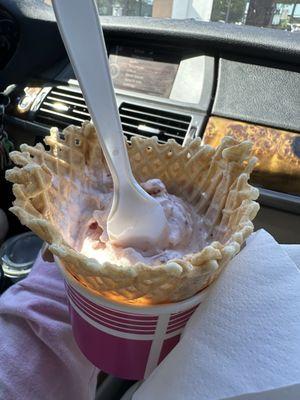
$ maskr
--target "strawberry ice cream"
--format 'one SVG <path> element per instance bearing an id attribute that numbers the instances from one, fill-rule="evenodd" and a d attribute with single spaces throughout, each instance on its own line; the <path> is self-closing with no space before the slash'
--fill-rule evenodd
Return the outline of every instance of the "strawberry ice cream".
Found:
<path id="1" fill-rule="evenodd" d="M 193 206 L 176 196 L 168 193 L 165 186 L 161 180 L 157 179 L 151 179 L 141 185 L 146 191 L 158 201 L 163 208 L 168 222 L 165 240 L 161 241 L 160 245 L 155 248 L 146 246 L 142 249 L 133 248 L 133 247 L 122 248 L 110 243 L 106 227 L 113 196 L 113 190 L 107 193 L 103 193 L 100 200 L 101 210 L 94 211 L 93 217 L 89 222 L 88 226 L 82 246 L 81 253 L 89 257 L 94 258 L 100 262 L 107 261 L 122 265 L 132 265 L 139 262 L 155 266 L 166 262 L 171 259 L 180 258 L 186 254 L 194 253 L 198 251 L 207 244 L 205 231 L 203 225 L 202 219 L 197 213 Z"/>

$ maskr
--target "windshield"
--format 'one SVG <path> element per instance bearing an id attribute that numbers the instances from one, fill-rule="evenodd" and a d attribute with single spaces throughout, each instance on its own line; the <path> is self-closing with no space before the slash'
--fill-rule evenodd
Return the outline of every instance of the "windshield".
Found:
<path id="1" fill-rule="evenodd" d="M 252 25 L 262 27 L 267 27 L 291 31 L 300 31 L 300 0 L 296 1 L 292 1 L 282 0 L 278 2 L 273 0 L 187 0 L 96 0 L 101 15 L 128 16 L 140 16 L 164 18 L 172 18 L 187 19 L 192 18 L 207 21 L 217 21 L 227 23 Z"/>
<path id="2" fill-rule="evenodd" d="M 243 25 L 248 25 L 278 29 L 294 32 L 300 32 L 300 0 L 295 1 L 287 0 L 276 1 L 274 0 L 95 0 L 99 11 L 99 15 L 114 16 L 138 16 L 158 18 L 185 19 L 197 19 L 203 21 L 213 21 Z M 51 0 L 41 0 L 46 4 L 51 5 Z"/>

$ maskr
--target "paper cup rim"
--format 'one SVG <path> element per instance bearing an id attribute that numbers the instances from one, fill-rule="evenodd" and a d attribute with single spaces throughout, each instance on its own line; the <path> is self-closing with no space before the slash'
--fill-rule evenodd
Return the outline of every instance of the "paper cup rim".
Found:
<path id="1" fill-rule="evenodd" d="M 208 287 L 202 290 L 193 296 L 179 302 L 163 304 L 142 306 L 140 305 L 121 303 L 116 301 L 110 300 L 99 294 L 94 294 L 90 289 L 83 286 L 63 267 L 58 257 L 54 256 L 55 261 L 66 281 L 82 295 L 92 302 L 100 306 L 105 306 L 116 310 L 134 314 L 144 314 L 157 315 L 169 313 L 175 313 L 187 310 L 188 309 L 199 304 L 206 296 L 208 292 Z"/>

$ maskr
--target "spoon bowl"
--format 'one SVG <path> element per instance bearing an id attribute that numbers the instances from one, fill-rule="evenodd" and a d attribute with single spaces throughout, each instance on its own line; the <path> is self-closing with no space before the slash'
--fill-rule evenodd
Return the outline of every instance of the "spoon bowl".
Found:
<path id="1" fill-rule="evenodd" d="M 121 189 L 114 198 L 113 205 L 108 218 L 108 225 L 109 237 L 112 243 L 126 247 L 130 246 L 138 248 L 142 250 L 148 250 L 150 243 L 152 250 L 157 247 L 162 248 L 166 239 L 167 231 L 167 224 L 163 222 L 166 219 L 163 208 L 158 204 L 156 200 L 143 190 L 136 181 L 135 187 L 131 187 L 127 186 Z M 119 223 L 122 219 L 122 224 Z M 122 194 L 118 196 L 121 192 Z"/>

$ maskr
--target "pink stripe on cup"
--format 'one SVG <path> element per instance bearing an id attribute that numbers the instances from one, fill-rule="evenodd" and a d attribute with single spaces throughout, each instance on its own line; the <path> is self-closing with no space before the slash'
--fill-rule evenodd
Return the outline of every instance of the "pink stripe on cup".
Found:
<path id="1" fill-rule="evenodd" d="M 187 314 L 183 316 L 181 316 L 175 319 L 170 319 L 170 325 L 179 323 L 183 321 L 187 321 L 194 312 L 195 311 L 194 309 Z"/>
<path id="2" fill-rule="evenodd" d="M 197 306 L 190 308 L 190 309 L 183 312 L 172 314 L 170 320 L 172 321 L 185 316 L 188 315 L 194 311 L 198 307 Z"/>
<path id="3" fill-rule="evenodd" d="M 155 328 L 156 324 L 156 321 L 143 321 L 128 319 L 125 313 L 123 318 L 113 316 L 108 313 L 99 312 L 98 308 L 92 306 L 87 304 L 83 299 L 79 299 L 76 293 L 67 289 L 68 294 L 76 305 L 84 308 L 88 312 L 101 318 L 105 321 L 109 322 L 114 323 L 118 326 L 118 324 L 123 325 L 129 326 L 133 326 L 137 328 L 144 327 Z"/>
<path id="4" fill-rule="evenodd" d="M 91 306 L 96 308 L 100 312 L 109 313 L 109 315 L 113 315 L 119 317 L 125 317 L 129 319 L 131 319 L 143 321 L 157 321 L 157 316 L 153 315 L 148 316 L 148 315 L 137 314 L 131 313 L 125 313 L 118 311 L 116 311 L 110 308 L 106 308 L 90 301 L 88 298 L 84 297 L 78 292 L 73 288 L 70 285 L 66 284 L 68 289 L 73 293 L 80 299 L 87 303 Z"/>
<path id="5" fill-rule="evenodd" d="M 169 334 L 176 333 L 174 332 L 178 333 L 181 333 L 182 331 L 186 325 L 186 322 L 185 324 L 178 327 L 176 327 L 168 329 L 166 333 Z"/>
<path id="6" fill-rule="evenodd" d="M 192 309 L 185 313 L 185 315 L 172 320 L 172 318 L 170 318 L 170 323 L 169 321 L 167 332 L 165 333 L 169 334 L 174 332 L 179 331 L 183 329 L 194 312 L 196 308 L 197 307 L 193 307 Z"/>
<path id="7" fill-rule="evenodd" d="M 154 333 L 155 332 L 155 328 L 150 329 L 142 328 L 138 329 L 138 328 L 125 327 L 115 323 L 112 323 L 105 321 L 98 316 L 85 309 L 80 305 L 79 305 L 74 302 L 75 305 L 86 315 L 93 320 L 99 324 L 108 328 L 112 329 L 117 332 L 131 333 L 134 334 L 149 335 Z M 69 299 L 73 302 L 72 298 L 70 296 Z"/>

